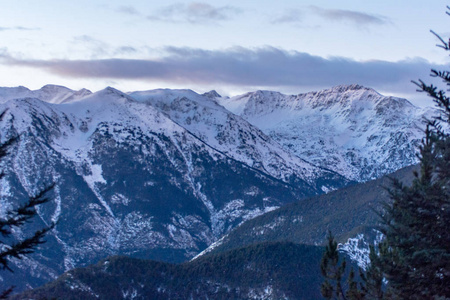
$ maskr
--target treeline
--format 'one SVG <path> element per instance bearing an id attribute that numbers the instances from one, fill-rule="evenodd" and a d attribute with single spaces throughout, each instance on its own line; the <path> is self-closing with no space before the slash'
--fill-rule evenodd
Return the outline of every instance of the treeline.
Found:
<path id="1" fill-rule="evenodd" d="M 12 299 L 32 298 L 37 299 L 43 298 L 72 299 L 123 299 L 134 294 L 136 299 L 245 299 L 255 297 L 260 298 L 264 295 L 270 294 L 273 299 L 288 297 L 290 299 L 321 299 L 319 289 L 321 281 L 320 271 L 317 267 L 320 261 L 323 251 L 323 247 L 300 245 L 288 242 L 278 242 L 276 243 L 263 243 L 233 250 L 223 253 L 199 258 L 193 261 L 180 264 L 174 264 L 116 256 L 102 261 L 95 265 L 70 271 L 55 281 L 37 289 L 26 292 Z"/>

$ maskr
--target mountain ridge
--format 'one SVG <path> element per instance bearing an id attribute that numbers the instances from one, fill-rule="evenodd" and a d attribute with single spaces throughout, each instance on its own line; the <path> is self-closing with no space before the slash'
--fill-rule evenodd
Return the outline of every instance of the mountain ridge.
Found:
<path id="1" fill-rule="evenodd" d="M 386 97 L 369 88 L 358 85 L 349 86 L 339 86 L 319 92 L 313 92 L 296 95 L 286 95 L 275 92 L 256 92 L 225 99 L 218 99 L 219 103 L 242 117 L 257 127 L 292 153 L 318 166 L 328 168 L 350 179 L 361 182 L 376 178 L 417 162 L 416 153 L 423 135 L 424 125 L 423 119 L 438 113 L 433 108 L 418 108 L 405 99 L 390 96 Z"/>
<path id="2" fill-rule="evenodd" d="M 110 257 L 101 261 L 94 265 L 81 269 L 74 269 L 60 276 L 57 280 L 37 289 L 28 291 L 11 299 L 53 297 L 69 299 L 204 299 L 321 299 L 319 288 L 321 281 L 319 268 L 320 260 L 323 251 L 323 247 L 302 245 L 285 242 L 263 243 L 240 248 L 223 253 L 193 261 L 175 265 L 159 262 L 142 260 L 125 257 Z"/>
<path id="3" fill-rule="evenodd" d="M 194 260 L 206 256 L 261 242 L 268 242 L 287 241 L 309 245 L 324 245 L 327 240 L 328 231 L 331 230 L 337 241 L 344 245 L 341 250 L 353 248 L 353 252 L 365 251 L 368 256 L 368 243 L 372 244 L 379 238 L 379 234 L 376 230 L 380 220 L 378 213 L 382 212 L 383 204 L 390 201 L 388 189 L 394 178 L 400 180 L 404 185 L 409 185 L 415 177 L 413 173 L 418 171 L 418 165 L 413 165 L 399 170 L 393 173 L 371 181 L 350 185 L 329 193 L 287 204 L 277 209 L 247 221 L 238 226 L 197 256 Z M 357 262 L 364 265 L 366 257 L 357 257 L 362 260 Z M 359 244 L 364 244 L 366 248 L 358 249 Z M 357 245 L 347 245 L 352 243 Z"/>
<path id="4" fill-rule="evenodd" d="M 0 182 L 0 193 L 3 203 L 0 214 L 52 182 L 56 183 L 51 202 L 39 208 L 36 222 L 15 234 L 16 238 L 43 226 L 50 220 L 59 222 L 37 255 L 23 261 L 12 260 L 17 271 L 14 275 L 0 274 L 5 283 L 22 282 L 18 290 L 39 285 L 74 267 L 83 266 L 115 254 L 174 262 L 185 261 L 195 256 L 240 224 L 289 203 L 334 190 L 355 182 L 348 178 L 360 180 L 381 174 L 371 170 L 376 167 L 383 170 L 390 161 L 360 163 L 356 158 L 352 167 L 368 173 L 364 176 L 340 173 L 324 165 L 331 160 L 309 162 L 312 154 L 338 156 L 339 148 L 323 139 L 332 139 L 335 132 L 326 128 L 326 120 L 336 117 L 345 124 L 351 124 L 364 140 L 377 132 L 381 137 L 373 140 L 371 149 L 392 157 L 394 169 L 407 164 L 415 153 L 414 146 L 418 141 L 420 128 L 408 128 L 421 116 L 416 108 L 396 104 L 396 98 L 377 96 L 386 112 L 377 113 L 375 106 L 359 106 L 357 110 L 342 111 L 336 106 L 334 111 L 311 109 L 292 114 L 289 121 L 310 112 L 316 120 L 313 125 L 322 128 L 318 137 L 312 127 L 305 126 L 303 133 L 288 126 L 280 127 L 293 136 L 311 140 L 302 156 L 286 146 L 286 138 L 274 131 L 268 131 L 229 111 L 224 103 L 233 99 L 224 98 L 215 93 L 200 95 L 190 90 L 160 90 L 125 93 L 111 87 L 66 101 L 68 93 L 76 93 L 63 87 L 48 86 L 36 92 L 18 88 L 26 97 L 13 97 L 10 89 L 4 98 L 0 87 L 0 111 L 7 111 L 0 125 L 0 142 L 15 136 L 21 137 L 10 150 L 10 154 L 0 165 L 7 175 Z M 391 118 L 390 105 L 394 107 L 400 118 L 410 112 L 417 112 L 412 121 L 403 123 Z M 349 112 L 373 117 L 371 124 L 348 118 Z M 353 89 L 364 91 L 360 86 L 335 88 L 355 99 L 360 99 L 349 91 Z M 279 109 L 286 98 L 281 95 L 278 103 L 273 99 L 273 107 Z M 264 119 L 266 128 L 276 119 L 272 116 Z M 377 144 L 384 137 L 393 142 Z M 278 117 L 288 116 L 283 112 Z"/>
<path id="5" fill-rule="evenodd" d="M 136 100 L 129 95 L 110 87 L 80 99 L 58 104 L 46 102 L 36 98 L 12 99 L 1 104 L 0 109 L 7 112 L 0 124 L 2 142 L 13 136 L 20 136 L 1 165 L 6 174 L 0 183 L 3 204 L 1 213 L 52 182 L 56 184 L 51 201 L 38 210 L 37 220 L 21 231 L 16 232 L 16 238 L 43 226 L 51 220 L 58 222 L 56 228 L 48 236 L 48 242 L 40 247 L 39 254 L 23 261 L 11 260 L 16 274 L 1 274 L 4 284 L 18 284 L 18 290 L 39 285 L 72 268 L 92 263 L 109 255 L 120 254 L 171 261 L 182 261 L 192 257 L 240 223 L 289 202 L 323 192 L 322 185 L 334 189 L 350 182 L 336 173 L 324 170 L 321 174 L 314 174 L 304 179 L 296 172 L 287 182 L 284 177 L 247 164 L 232 153 L 222 153 L 170 118 L 154 106 Z M 239 117 L 235 118 L 221 107 L 205 98 L 200 98 L 210 106 L 216 108 L 242 132 L 258 139 L 258 130 Z M 273 157 L 280 166 L 280 174 L 284 174 L 283 150 L 276 146 L 270 146 L 264 157 Z M 260 149 L 256 146 L 253 152 L 246 152 L 261 161 Z"/>
<path id="6" fill-rule="evenodd" d="M 77 91 L 68 88 L 63 86 L 48 84 L 37 90 L 31 90 L 23 86 L 15 87 L 0 87 L 0 101 L 4 102 L 9 100 L 21 98 L 37 98 L 43 101 L 50 103 L 59 104 L 68 102 L 85 97 L 92 93 L 92 92 L 84 88 Z"/>

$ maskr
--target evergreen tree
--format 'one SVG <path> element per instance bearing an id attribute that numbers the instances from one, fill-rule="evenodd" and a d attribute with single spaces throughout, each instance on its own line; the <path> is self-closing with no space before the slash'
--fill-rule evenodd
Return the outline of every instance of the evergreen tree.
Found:
<path id="1" fill-rule="evenodd" d="M 326 278 L 321 287 L 321 294 L 326 299 L 338 299 L 347 300 L 345 299 L 353 300 L 364 299 L 365 294 L 362 289 L 358 287 L 358 284 L 355 280 L 355 274 L 353 268 L 349 272 L 347 283 L 345 283 L 344 278 L 346 271 L 346 259 L 340 257 L 337 245 L 338 245 L 330 231 L 327 238 L 328 242 L 321 263 L 321 274 Z"/>
<path id="2" fill-rule="evenodd" d="M 428 120 L 425 135 L 420 148 L 420 173 L 415 174 L 415 179 L 411 186 L 405 186 L 395 180 L 390 193 L 393 202 L 385 205 L 385 212 L 382 217 L 382 223 L 381 230 L 385 237 L 380 249 L 380 257 L 379 264 L 388 282 L 389 291 L 393 296 L 402 299 L 437 299 L 441 297 L 450 297 L 450 177 L 450 136 L 446 130 L 450 124 L 450 99 L 443 90 L 438 90 L 436 86 L 426 84 L 420 80 L 416 84 L 420 91 L 426 92 L 434 100 L 441 114 L 432 120 Z M 431 75 L 442 79 L 446 84 L 450 86 L 450 73 L 446 71 L 431 70 Z M 442 43 L 441 48 L 450 51 L 449 44 L 438 36 Z"/>
<path id="3" fill-rule="evenodd" d="M 31 236 L 16 242 L 8 243 L 13 232 L 13 229 L 22 227 L 32 219 L 37 214 L 36 210 L 36 206 L 44 203 L 50 200 L 46 195 L 53 188 L 53 184 L 42 190 L 35 196 L 30 197 L 25 203 L 12 210 L 7 211 L 4 218 L 0 218 L 0 232 L 3 238 L 0 241 L 0 269 L 3 270 L 14 271 L 8 266 L 11 258 L 21 259 L 26 255 L 34 252 L 37 246 L 45 242 L 44 239 L 45 234 L 55 226 L 53 223 L 49 226 L 37 231 Z M 0 145 L 0 160 L 7 155 L 7 149 L 18 139 L 12 138 Z M 0 291 L 0 299 L 6 299 L 13 290 L 14 287 L 10 287 L 4 291 Z M 0 121 L 3 117 L 5 112 L 0 114 Z M 0 175 L 0 179 L 6 175 L 2 172 Z"/>
<path id="4" fill-rule="evenodd" d="M 448 179 L 444 182 L 437 170 L 441 155 L 436 134 L 428 128 L 421 150 L 421 170 L 410 187 L 404 186 L 396 180 L 390 192 L 393 200 L 392 204 L 387 206 L 383 219 L 381 230 L 385 236 L 380 252 L 380 266 L 389 284 L 390 291 L 401 299 L 432 299 L 439 296 L 450 296 L 450 237 L 449 233 L 450 215 L 450 200 L 448 192 Z"/>
<path id="5" fill-rule="evenodd" d="M 355 273 L 353 269 L 351 267 L 350 272 L 348 278 L 348 289 L 346 293 L 346 295 L 347 299 L 352 300 L 359 300 L 366 299 L 366 293 L 364 287 L 362 287 L 361 283 L 359 287 L 358 284 L 355 280 Z M 360 269 L 360 273 L 362 273 L 361 271 Z"/>
<path id="6" fill-rule="evenodd" d="M 369 255 L 370 263 L 366 271 L 360 270 L 360 276 L 362 281 L 362 285 L 361 289 L 365 296 L 366 297 L 362 299 L 375 300 L 380 300 L 384 298 L 383 285 L 383 273 L 380 267 L 379 257 L 375 248 L 373 245 L 370 245 L 370 250 Z"/>
<path id="7" fill-rule="evenodd" d="M 321 272 L 325 280 L 322 284 L 321 291 L 322 296 L 326 299 L 358 300 L 365 299 L 383 299 L 382 282 L 383 279 L 381 271 L 375 264 L 371 264 L 366 271 L 359 269 L 360 280 L 356 280 L 356 274 L 352 267 L 349 272 L 346 268 L 346 260 L 339 255 L 338 245 L 330 231 L 327 238 L 328 243 L 323 254 L 321 264 Z M 378 257 L 373 247 L 371 247 L 370 258 L 372 263 Z M 348 276 L 347 280 L 345 282 L 345 276 Z"/>
<path id="8" fill-rule="evenodd" d="M 420 163 L 420 173 L 415 173 L 415 178 L 411 186 L 405 186 L 398 180 L 394 180 L 389 192 L 392 200 L 384 205 L 384 212 L 381 216 L 381 223 L 380 230 L 384 235 L 384 239 L 379 246 L 377 255 L 372 246 L 370 256 L 371 264 L 366 272 L 361 274 L 362 284 L 360 291 L 354 282 L 354 275 L 351 271 L 349 278 L 349 290 L 354 299 L 450 299 L 450 135 L 448 131 L 450 127 L 450 99 L 443 90 L 419 80 L 415 84 L 419 87 L 418 91 L 427 93 L 433 100 L 439 109 L 440 114 L 431 120 L 426 120 L 426 128 L 419 155 Z M 450 87 L 450 72 L 432 69 L 431 76 L 442 80 L 446 85 Z M 329 281 L 325 281 L 322 290 L 327 292 L 324 296 L 329 300 L 333 295 L 334 287 Z M 450 52 L 450 42 L 445 42 L 442 38 L 432 31 L 441 42 L 438 46 Z M 387 280 L 387 289 L 384 293 L 382 288 L 383 278 Z M 328 249 L 323 256 L 337 255 Z M 344 271 L 340 271 L 340 281 Z"/>

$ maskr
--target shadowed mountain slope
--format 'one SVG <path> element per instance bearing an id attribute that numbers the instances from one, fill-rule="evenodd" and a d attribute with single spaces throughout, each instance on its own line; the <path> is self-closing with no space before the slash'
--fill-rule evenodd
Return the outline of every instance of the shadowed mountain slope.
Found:
<path id="1" fill-rule="evenodd" d="M 343 242 L 360 234 L 366 235 L 370 241 L 374 238 L 372 230 L 378 224 L 379 218 L 376 211 L 381 211 L 383 201 L 389 201 L 389 194 L 385 188 L 391 185 L 391 177 L 400 179 L 406 184 L 411 183 L 414 177 L 413 171 L 418 169 L 418 166 L 410 166 L 382 178 L 364 183 L 355 184 L 329 193 L 289 204 L 253 219 L 245 222 L 208 248 L 204 253 L 218 253 L 246 245 L 264 241 L 290 241 L 303 244 L 316 245 L 324 244 L 329 229 L 339 242 Z"/>
<path id="2" fill-rule="evenodd" d="M 301 245 L 285 242 L 281 243 L 264 243 L 250 246 L 176 265 L 166 263 L 122 257 L 113 257 L 109 258 L 89 267 L 71 270 L 60 277 L 55 281 L 44 286 L 17 296 L 11 299 L 39 299 L 44 297 L 49 298 L 68 299 L 150 299 L 321 299 L 320 292 L 321 279 L 319 266 L 323 251 L 323 247 Z"/>

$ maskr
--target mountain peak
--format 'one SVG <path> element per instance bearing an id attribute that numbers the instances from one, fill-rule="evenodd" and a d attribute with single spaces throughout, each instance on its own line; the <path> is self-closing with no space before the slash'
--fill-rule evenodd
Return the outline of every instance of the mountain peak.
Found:
<path id="1" fill-rule="evenodd" d="M 342 107 L 349 107 L 356 104 L 365 102 L 374 104 L 382 99 L 387 98 L 373 89 L 357 84 L 351 84 L 349 85 L 340 85 L 320 91 L 306 93 L 297 95 L 297 99 L 302 99 L 302 102 L 313 108 L 320 107 L 329 108 L 335 105 Z"/>
<path id="2" fill-rule="evenodd" d="M 201 95 L 211 99 L 220 98 L 221 98 L 221 95 L 214 90 L 212 90 L 206 93 L 205 93 Z"/>
<path id="3" fill-rule="evenodd" d="M 384 96 L 372 89 L 356 84 L 341 85 L 325 90 L 294 95 L 285 95 L 273 92 L 259 91 L 235 97 L 229 100 L 221 99 L 220 103 L 229 110 L 239 115 L 260 129 L 272 138 L 297 155 L 319 166 L 328 168 L 351 179 L 359 181 L 367 180 L 416 162 L 415 150 L 420 140 L 422 132 L 422 116 L 424 112 L 405 99 L 391 96 Z"/>
<path id="4" fill-rule="evenodd" d="M 48 103 L 59 104 L 69 102 L 73 100 L 80 99 L 92 93 L 86 89 L 82 89 L 78 91 L 75 91 L 63 86 L 51 84 L 48 84 L 36 90 L 31 90 L 23 86 L 13 87 L 0 87 L 0 102 L 5 102 L 13 99 L 28 98 L 36 98 L 40 100 Z"/>
<path id="5" fill-rule="evenodd" d="M 104 89 L 94 93 L 95 95 L 104 96 L 117 96 L 121 98 L 126 98 L 126 99 L 130 98 L 128 95 L 121 91 L 117 89 L 110 86 L 109 86 Z"/>
<path id="6" fill-rule="evenodd" d="M 23 86 L 19 86 L 17 87 L 0 87 L 0 103 L 2 103 L 15 98 L 20 98 L 24 96 L 28 96 L 31 92 L 29 89 Z"/>
<path id="7" fill-rule="evenodd" d="M 75 92 L 74 91 L 74 95 L 78 97 L 84 97 L 89 95 L 93 93 L 89 90 L 85 88 L 83 88 L 79 90 Z"/>
<path id="8" fill-rule="evenodd" d="M 72 90 L 64 86 L 56 85 L 52 84 L 48 84 L 41 87 L 40 91 L 57 91 L 61 90 L 66 91 L 72 91 Z"/>
<path id="9" fill-rule="evenodd" d="M 104 103 L 104 104 L 118 101 L 124 100 L 131 101 L 136 101 L 132 97 L 121 91 L 109 86 L 92 94 L 89 90 L 83 89 L 85 90 L 80 90 L 74 93 L 75 96 L 77 96 L 74 100 L 82 101 L 87 103 L 91 103 L 91 104 L 95 103 L 99 104 Z"/>
<path id="10" fill-rule="evenodd" d="M 357 84 L 349 84 L 345 85 L 338 85 L 331 88 L 330 90 L 334 91 L 343 92 L 349 91 L 366 90 L 372 90 L 373 92 L 373 89 L 365 87 L 361 85 Z"/>
<path id="11" fill-rule="evenodd" d="M 219 105 L 217 104 L 216 100 L 221 98 L 211 98 L 204 95 L 205 94 L 201 95 L 189 89 L 156 89 L 154 90 L 142 91 L 138 91 L 130 93 L 129 96 L 139 102 L 143 102 L 148 103 L 156 107 L 166 107 L 167 109 L 170 107 L 175 108 L 175 106 L 179 106 L 181 101 L 186 103 L 188 102 L 195 103 L 202 103 L 203 106 L 213 107 L 217 109 Z"/>
<path id="12" fill-rule="evenodd" d="M 342 95 L 355 95 L 352 97 L 363 98 L 372 95 L 371 97 L 377 96 L 378 97 L 384 97 L 373 89 L 357 84 L 349 84 L 347 85 L 339 85 L 323 90 L 304 93 L 297 95 L 297 97 L 306 98 L 316 98 L 331 97 L 339 101 Z M 347 96 L 343 98 L 348 98 Z"/>
<path id="13" fill-rule="evenodd" d="M 255 97 L 270 97 L 282 95 L 284 95 L 279 92 L 266 90 L 258 90 L 252 93 L 248 93 Z"/>

